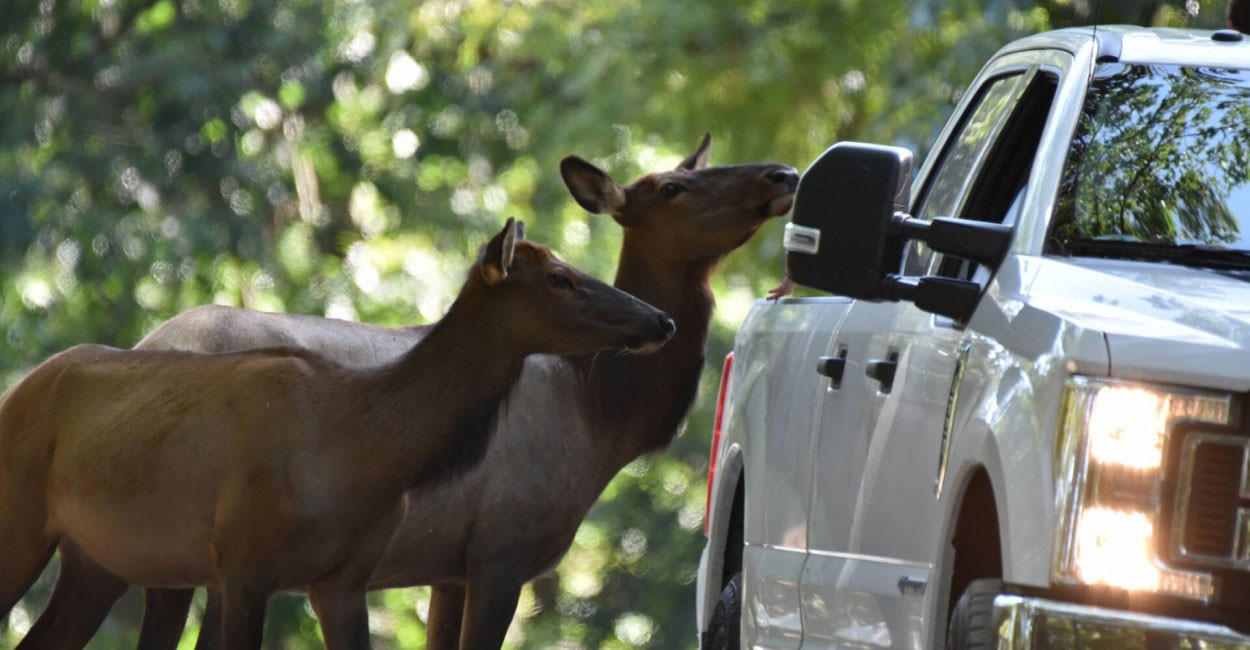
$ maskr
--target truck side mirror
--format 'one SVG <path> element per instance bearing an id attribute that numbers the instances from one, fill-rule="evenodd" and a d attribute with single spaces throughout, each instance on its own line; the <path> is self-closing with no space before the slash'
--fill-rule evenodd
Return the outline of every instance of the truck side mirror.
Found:
<path id="1" fill-rule="evenodd" d="M 832 293 L 868 300 L 884 300 L 881 283 L 885 275 L 898 273 L 901 263 L 904 239 L 891 235 L 890 219 L 894 214 L 906 211 L 911 191 L 911 152 L 900 148 L 842 141 L 830 147 L 805 171 L 800 180 L 790 223 L 785 230 L 786 267 L 788 276 L 797 283 Z"/>
<path id="2" fill-rule="evenodd" d="M 913 218 L 905 213 L 911 192 L 911 152 L 900 148 L 843 141 L 830 147 L 809 167 L 800 180 L 791 223 L 785 227 L 786 272 L 793 281 L 810 287 L 863 300 L 910 300 L 923 310 L 967 321 L 980 298 L 981 286 L 973 282 L 945 277 L 906 278 L 899 275 L 904 244 L 910 239 L 921 241 L 940 252 L 997 268 L 1008 248 L 1013 230 L 1007 225 L 939 217 L 927 222 Z"/>

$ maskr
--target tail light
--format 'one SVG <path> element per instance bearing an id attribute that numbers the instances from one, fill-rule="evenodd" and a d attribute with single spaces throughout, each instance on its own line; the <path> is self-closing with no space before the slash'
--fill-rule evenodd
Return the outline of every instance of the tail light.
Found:
<path id="1" fill-rule="evenodd" d="M 713 433 L 710 452 L 705 510 L 705 536 L 707 536 L 710 523 L 710 505 L 722 432 L 723 417 L 727 390 L 734 356 L 732 350 L 726 357 L 724 362 L 716 407 Z"/>

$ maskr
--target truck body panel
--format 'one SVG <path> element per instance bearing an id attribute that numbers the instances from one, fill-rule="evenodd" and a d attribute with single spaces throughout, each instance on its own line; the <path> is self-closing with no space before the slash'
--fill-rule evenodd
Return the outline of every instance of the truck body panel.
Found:
<path id="1" fill-rule="evenodd" d="M 991 604 L 1001 647 L 1062 647 L 1110 638 L 1125 646 L 1185 640 L 1222 647 L 1250 647 L 1250 543 L 1250 432 L 1243 395 L 1250 392 L 1250 233 L 1249 173 L 1241 179 L 1236 154 L 1211 162 L 1186 158 L 1156 186 L 1137 185 L 1131 171 L 1092 165 L 1146 150 L 1147 163 L 1169 156 L 1172 138 L 1198 152 L 1250 150 L 1246 129 L 1203 128 L 1238 113 L 1238 97 L 1250 96 L 1250 44 L 1214 39 L 1210 32 L 1101 26 L 1040 34 L 1007 45 L 977 74 L 914 180 L 910 215 L 919 220 L 949 217 L 1010 225 L 1013 236 L 996 264 L 968 262 L 910 240 L 895 278 L 936 277 L 981 288 L 975 308 L 963 317 L 943 316 L 896 296 L 758 300 L 738 332 L 724 403 L 718 472 L 710 486 L 709 527 L 697 583 L 698 630 L 706 632 L 731 567 L 742 568 L 741 635 L 730 648 L 943 648 L 951 619 L 966 616 L 961 595 L 979 581 L 1000 580 L 1002 592 Z M 1099 118 L 1122 123 L 1129 110 L 1158 141 L 1118 142 L 1134 133 L 1098 128 Z M 1106 205 L 1108 237 L 1073 235 Z M 1148 524 L 1142 549 L 1112 543 L 1142 520 Z M 1158 438 L 1124 438 L 1153 430 L 1140 417 L 1159 417 Z M 1167 226 L 1173 240 L 1133 240 Z M 1098 534 L 1100 516 L 1119 522 Z M 1176 226 L 1156 223 L 1180 213 Z M 742 530 L 731 531 L 737 508 Z"/>

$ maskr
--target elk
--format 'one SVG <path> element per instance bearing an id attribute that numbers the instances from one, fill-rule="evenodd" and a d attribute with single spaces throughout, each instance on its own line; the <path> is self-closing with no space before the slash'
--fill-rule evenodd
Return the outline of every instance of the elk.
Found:
<path id="1" fill-rule="evenodd" d="M 513 219 L 488 243 L 447 314 L 396 361 L 368 370 L 348 369 L 301 348 L 269 348 L 216 355 L 180 351 L 126 350 L 82 344 L 50 358 L 0 398 L 0 615 L 7 615 L 60 544 L 74 565 L 93 567 L 126 582 L 152 587 L 216 586 L 220 593 L 222 639 L 228 648 L 260 648 L 266 600 L 273 590 L 306 586 L 329 648 L 365 648 L 369 643 L 365 594 L 370 574 L 403 515 L 405 498 L 467 470 L 484 456 L 498 416 L 520 408 L 525 397 L 506 399 L 528 355 L 589 353 L 614 348 L 652 352 L 673 335 L 674 323 L 664 313 L 557 260 L 547 249 L 518 239 L 522 226 Z M 27 638 L 30 645 L 50 642 Z"/>
<path id="2" fill-rule="evenodd" d="M 764 163 L 709 167 L 711 134 L 675 170 L 649 174 L 623 186 L 589 162 L 571 155 L 560 162 L 561 175 L 574 199 L 589 212 L 610 215 L 625 231 L 614 285 L 668 311 L 677 323 L 677 333 L 665 348 L 648 357 L 530 356 L 513 391 L 514 407 L 499 415 L 495 440 L 481 465 L 408 499 L 408 509 L 388 552 L 375 570 L 370 588 L 432 585 L 427 649 L 498 649 L 512 619 L 523 584 L 553 568 L 569 548 L 578 527 L 610 479 L 632 459 L 668 446 L 695 397 L 714 303 L 708 279 L 720 259 L 746 242 L 768 219 L 790 211 L 799 175 L 790 165 Z M 348 365 L 368 365 L 401 353 L 427 334 L 426 328 L 388 329 L 307 316 L 266 314 L 224 307 L 194 309 L 167 322 L 148 335 L 138 347 L 237 349 L 276 341 L 313 348 Z M 48 608 L 78 612 L 93 631 L 125 586 L 83 571 L 84 579 L 75 581 L 64 566 Z M 175 648 L 192 594 L 148 589 L 141 648 Z M 211 593 L 197 648 L 215 648 L 217 600 Z"/>

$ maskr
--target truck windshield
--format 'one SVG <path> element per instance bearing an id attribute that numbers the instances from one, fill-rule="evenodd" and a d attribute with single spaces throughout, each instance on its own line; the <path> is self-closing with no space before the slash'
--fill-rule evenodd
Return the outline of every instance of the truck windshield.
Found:
<path id="1" fill-rule="evenodd" d="M 1250 71 L 1165 65 L 1129 65 L 1114 63 L 1097 66 L 1065 166 L 1047 253 L 1168 261 L 1190 265 L 1244 268 L 1250 266 Z"/>

